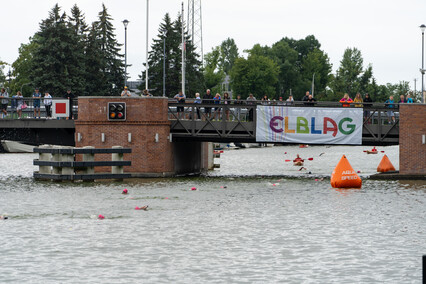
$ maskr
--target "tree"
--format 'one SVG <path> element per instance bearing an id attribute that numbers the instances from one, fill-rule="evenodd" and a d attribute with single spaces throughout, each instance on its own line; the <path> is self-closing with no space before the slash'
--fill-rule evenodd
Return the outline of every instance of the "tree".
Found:
<path id="1" fill-rule="evenodd" d="M 225 77 L 225 73 L 219 64 L 219 60 L 221 55 L 221 51 L 219 46 L 218 46 L 214 48 L 213 47 L 211 52 L 207 53 L 204 57 L 205 61 L 204 74 L 204 79 L 206 88 L 212 90 L 212 93 L 220 92 L 220 85 L 223 81 Z"/>
<path id="2" fill-rule="evenodd" d="M 0 60 L 0 85 L 2 85 L 3 86 L 5 82 L 6 78 L 4 74 L 4 70 L 3 72 L 5 65 L 7 65 L 7 63 Z"/>
<path id="3" fill-rule="evenodd" d="M 331 72 L 332 66 L 329 61 L 328 55 L 319 49 L 315 49 L 310 51 L 304 59 L 303 57 L 301 74 L 303 86 L 306 90 L 313 88 L 310 85 L 314 76 L 314 85 L 315 91 L 314 95 L 318 98 L 324 97 L 326 88 L 331 79 Z"/>
<path id="4" fill-rule="evenodd" d="M 98 15 L 98 20 L 93 24 L 89 34 L 89 45 L 91 46 L 90 55 L 90 60 L 97 63 L 90 71 L 96 72 L 92 75 L 99 75 L 103 80 L 95 79 L 94 82 L 88 81 L 87 87 L 89 88 L 91 95 L 104 95 L 111 96 L 119 94 L 124 86 L 124 80 L 125 76 L 124 71 L 124 64 L 122 59 L 124 56 L 120 52 L 120 46 L 123 46 L 117 42 L 114 32 L 115 29 L 112 24 L 112 19 L 107 9 L 103 3 L 102 6 L 102 10 Z M 94 52 L 97 52 L 98 59 L 93 61 Z M 94 83 L 100 84 L 96 86 Z"/>
<path id="5" fill-rule="evenodd" d="M 225 74 L 229 75 L 235 61 L 239 56 L 238 52 L 238 48 L 236 44 L 235 43 L 234 39 L 228 38 L 222 42 L 220 48 L 220 54 L 219 63 L 221 67 L 221 68 Z"/>
<path id="6" fill-rule="evenodd" d="M 163 92 L 163 84 L 164 40 L 165 38 L 166 68 L 166 96 L 173 97 L 181 88 L 182 77 L 181 70 L 182 64 L 181 55 L 182 49 L 181 38 L 182 36 L 181 31 L 182 23 L 180 15 L 173 23 L 168 13 L 163 17 L 163 23 L 161 23 L 158 32 L 157 38 L 153 40 L 149 54 L 148 60 L 149 66 L 149 82 L 150 92 L 154 95 L 161 96 Z M 201 70 L 201 64 L 195 51 L 189 36 L 185 33 L 185 50 L 186 66 L 185 75 L 186 95 L 192 94 L 196 92 L 200 92 L 204 87 L 204 79 Z M 141 75 L 142 83 L 140 88 L 144 88 L 145 84 L 145 71 Z"/>
<path id="7" fill-rule="evenodd" d="M 252 54 L 254 55 L 249 55 L 247 59 L 241 58 L 236 59 L 230 75 L 233 82 L 233 91 L 245 98 L 251 93 L 253 93 L 255 97 L 259 98 L 265 94 L 269 96 L 275 93 L 275 86 L 278 81 L 279 68 L 273 60 L 264 56 Z"/>
<path id="8" fill-rule="evenodd" d="M 30 38 L 28 44 L 22 44 L 19 48 L 19 55 L 17 59 L 12 63 L 13 73 L 14 78 L 11 83 L 10 89 L 12 94 L 16 94 L 17 91 L 22 89 L 23 95 L 29 94 L 35 87 L 30 79 L 30 75 L 32 71 L 33 65 L 33 58 L 35 50 L 38 48 L 38 45 L 34 39 Z"/>
<path id="9" fill-rule="evenodd" d="M 84 90 L 84 71 L 82 59 L 84 50 L 74 48 L 79 39 L 66 22 L 66 13 L 61 13 L 61 9 L 57 3 L 49 13 L 49 17 L 41 22 L 40 27 L 40 31 L 36 33 L 34 40 L 37 45 L 33 55 L 32 66 L 29 76 L 34 85 L 57 96 L 62 96 L 67 88 L 72 88 L 76 94 L 82 94 Z"/>
<path id="10" fill-rule="evenodd" d="M 338 76 L 335 77 L 342 81 L 341 82 L 343 88 L 341 91 L 348 93 L 352 98 L 360 89 L 360 76 L 362 72 L 363 66 L 363 59 L 361 53 L 358 49 L 354 48 L 347 48 L 344 53 L 343 58 L 340 63 L 341 64 L 337 72 Z"/>

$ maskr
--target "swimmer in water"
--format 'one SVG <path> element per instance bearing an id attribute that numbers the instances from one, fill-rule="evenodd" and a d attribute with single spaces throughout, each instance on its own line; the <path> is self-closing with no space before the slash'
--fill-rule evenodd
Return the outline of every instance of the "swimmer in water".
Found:
<path id="1" fill-rule="evenodd" d="M 319 156 L 323 156 L 321 155 L 325 154 L 324 151 L 322 154 L 321 152 Z"/>
<path id="2" fill-rule="evenodd" d="M 122 194 L 128 194 L 128 190 L 126 189 L 125 188 L 122 192 Z"/>
<path id="3" fill-rule="evenodd" d="M 147 204 L 146 206 L 138 207 L 134 208 L 137 210 L 142 210 L 147 211 L 147 210 L 149 206 Z"/>
<path id="4" fill-rule="evenodd" d="M 8 216 L 4 215 L 0 215 L 0 220 L 4 220 L 8 219 Z"/>
<path id="5" fill-rule="evenodd" d="M 299 170 L 299 171 L 306 170 L 308 169 L 304 167 L 301 167 Z"/>

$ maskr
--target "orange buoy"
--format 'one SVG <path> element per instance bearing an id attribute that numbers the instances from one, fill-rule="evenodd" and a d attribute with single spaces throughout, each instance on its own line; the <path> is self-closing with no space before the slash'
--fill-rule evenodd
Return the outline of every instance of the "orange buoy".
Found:
<path id="1" fill-rule="evenodd" d="M 331 176 L 331 186 L 334 188 L 361 188 L 362 184 L 362 180 L 353 169 L 345 155 L 343 155 L 341 159 L 335 168 Z"/>
<path id="2" fill-rule="evenodd" d="M 396 171 L 395 167 L 393 165 L 387 156 L 388 155 L 384 155 L 382 159 L 377 168 L 377 172 L 381 172 Z"/>

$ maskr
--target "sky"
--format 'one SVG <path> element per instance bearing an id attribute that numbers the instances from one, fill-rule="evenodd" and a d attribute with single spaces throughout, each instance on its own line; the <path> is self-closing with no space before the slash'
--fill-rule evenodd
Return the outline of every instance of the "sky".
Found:
<path id="1" fill-rule="evenodd" d="M 419 69 L 422 64 L 422 35 L 419 26 L 426 23 L 426 0 L 359 0 L 355 1 L 335 0 L 265 0 L 261 1 L 249 0 L 201 0 L 204 54 L 229 37 L 234 39 L 241 55 L 245 55 L 243 51 L 258 43 L 269 46 L 285 37 L 300 39 L 313 34 L 321 44 L 321 49 L 327 53 L 333 66 L 333 72 L 338 69 L 345 49 L 355 47 L 361 51 L 364 61 L 364 69 L 370 63 L 373 67 L 373 74 L 378 84 L 397 83 L 403 80 L 409 82 L 414 89 L 414 79 L 417 78 L 417 90 L 420 89 L 421 75 Z M 0 59 L 10 64 L 18 58 L 18 48 L 23 43 L 28 43 L 30 37 L 39 30 L 39 23 L 48 17 L 48 13 L 57 2 L 68 15 L 72 5 L 77 4 L 85 15 L 87 24 L 95 21 L 104 3 L 113 19 L 117 40 L 124 44 L 124 27 L 122 22 L 125 18 L 130 21 L 127 31 L 127 62 L 133 66 L 128 67 L 129 76 L 128 80 L 137 80 L 144 68 L 143 64 L 146 60 L 146 26 L 147 0 L 38 0 L 1 0 L 0 51 Z M 149 0 L 149 45 L 158 34 L 159 25 L 167 12 L 174 21 L 180 12 L 182 0 Z M 188 0 L 184 0 L 185 18 L 187 13 Z"/>

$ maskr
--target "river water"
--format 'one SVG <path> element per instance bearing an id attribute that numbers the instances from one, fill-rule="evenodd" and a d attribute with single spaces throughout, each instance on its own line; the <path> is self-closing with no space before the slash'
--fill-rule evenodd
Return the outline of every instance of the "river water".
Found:
<path id="1" fill-rule="evenodd" d="M 382 155 L 365 155 L 363 147 L 313 147 L 302 149 L 295 147 L 266 147 L 268 148 L 225 151 L 219 160 L 221 167 L 205 177 L 189 178 L 129 180 L 122 182 L 70 183 L 37 182 L 32 179 L 34 154 L 0 154 L 0 214 L 7 214 L 9 219 L 0 221 L 0 283 L 421 283 L 421 256 L 426 253 L 426 184 L 421 181 L 375 181 L 364 178 L 374 172 Z M 328 177 L 342 154 L 346 154 L 355 170 L 360 171 L 364 180 L 362 189 L 337 190 L 331 188 Z M 314 160 L 306 162 L 306 170 L 301 171 L 284 160 L 294 158 L 296 153 Z M 398 147 L 385 147 L 378 150 L 384 150 L 397 168 Z M 133 209 L 148 204 L 148 212 Z M 120 193 L 125 187 L 129 190 L 128 196 Z M 105 215 L 105 220 L 97 220 L 97 214 Z"/>

